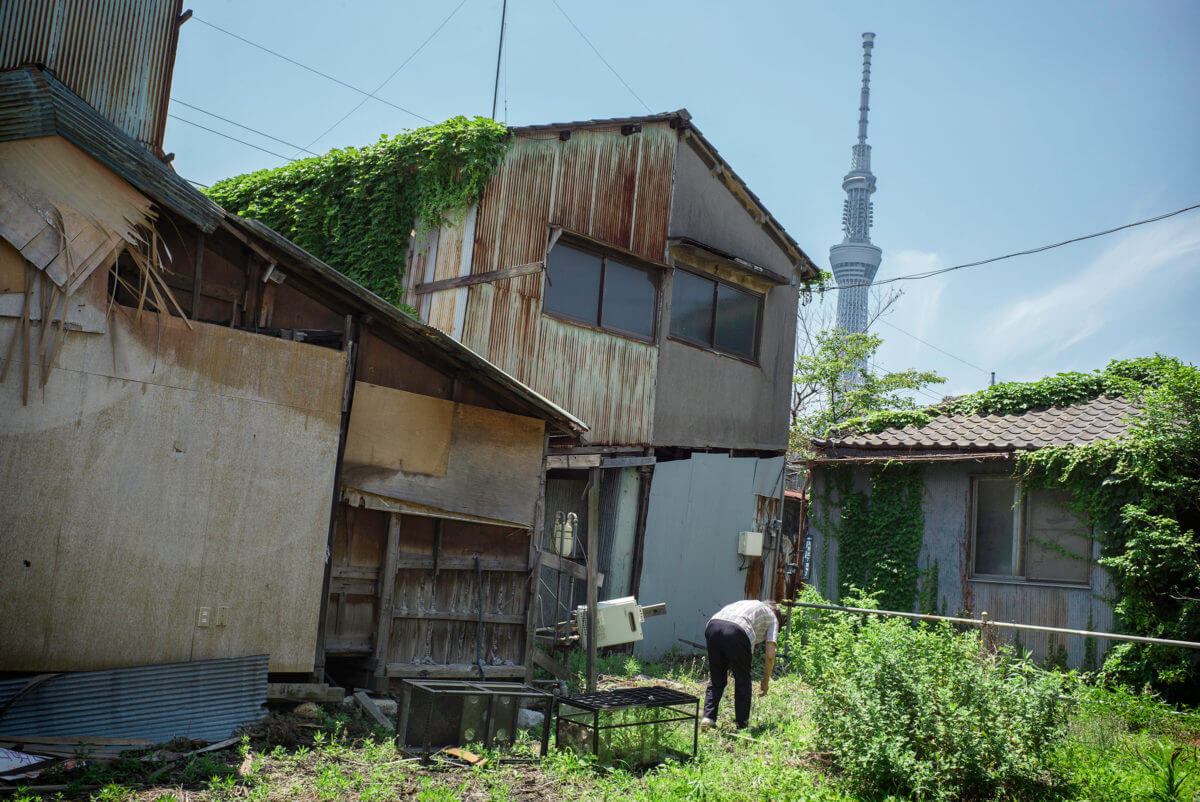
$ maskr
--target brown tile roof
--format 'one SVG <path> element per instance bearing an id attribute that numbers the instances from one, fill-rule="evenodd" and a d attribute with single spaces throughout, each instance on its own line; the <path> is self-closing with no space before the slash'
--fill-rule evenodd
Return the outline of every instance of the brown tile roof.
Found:
<path id="1" fill-rule="evenodd" d="M 959 452 L 1031 450 L 1049 446 L 1082 445 L 1118 437 L 1129 429 L 1128 419 L 1138 408 L 1122 397 L 1099 397 L 1089 401 L 1065 407 L 1053 407 L 1006 415 L 947 415 L 938 417 L 921 427 L 890 428 L 875 434 L 855 434 L 813 443 L 826 451 L 850 449 L 917 451 L 933 450 Z"/>

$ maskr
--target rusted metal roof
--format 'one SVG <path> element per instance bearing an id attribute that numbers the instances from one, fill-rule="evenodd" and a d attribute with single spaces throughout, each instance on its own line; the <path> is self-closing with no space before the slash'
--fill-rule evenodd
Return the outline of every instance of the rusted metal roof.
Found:
<path id="1" fill-rule="evenodd" d="M 513 403 L 514 411 L 547 421 L 558 433 L 574 435 L 587 431 L 587 424 L 528 387 L 472 350 L 440 331 L 423 323 L 363 287 L 259 221 L 228 214 L 226 218 L 229 225 L 241 234 L 286 257 L 288 272 L 298 272 L 334 291 L 347 306 L 362 310 L 387 327 L 401 340 L 434 364 L 469 373 L 481 383 Z"/>
<path id="2" fill-rule="evenodd" d="M 0 71 L 27 65 L 39 65 L 53 70 L 60 80 L 108 120 L 155 153 L 160 152 L 175 57 L 182 0 L 6 0 L 0 6 Z"/>
<path id="3" fill-rule="evenodd" d="M 220 207 L 193 187 L 147 150 L 143 145 L 102 115 L 49 72 L 34 66 L 0 73 L 0 142 L 56 135 L 65 138 L 157 202 L 210 233 L 225 214 Z"/>
<path id="4" fill-rule="evenodd" d="M 720 176 L 724 182 L 783 249 L 789 253 L 802 277 L 815 280 L 819 272 L 817 267 L 744 181 L 720 155 L 715 147 L 694 125 L 690 114 L 685 108 L 676 111 L 641 116 L 600 119 L 511 127 L 511 131 L 519 137 L 529 137 L 544 134 L 587 129 L 627 129 L 634 126 L 666 122 L 674 129 L 681 131 L 683 137 Z"/>
<path id="5" fill-rule="evenodd" d="M 1116 438 L 1128 431 L 1131 417 L 1137 412 L 1137 407 L 1124 398 L 1103 396 L 1077 405 L 1030 410 L 1019 414 L 995 415 L 942 415 L 921 427 L 888 428 L 879 433 L 851 435 L 813 442 L 832 456 L 853 456 L 847 450 L 893 451 L 902 459 L 904 453 L 923 454 L 932 451 L 955 454 L 1010 452 L 1054 446 L 1083 445 Z"/>

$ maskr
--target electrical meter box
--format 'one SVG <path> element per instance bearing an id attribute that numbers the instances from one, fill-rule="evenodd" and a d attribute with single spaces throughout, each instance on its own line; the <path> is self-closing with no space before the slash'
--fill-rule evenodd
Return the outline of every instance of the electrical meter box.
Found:
<path id="1" fill-rule="evenodd" d="M 631 596 L 598 602 L 596 616 L 596 646 L 603 647 L 643 640 L 642 624 L 644 617 L 635 597 Z M 587 607 L 581 604 L 576 611 L 576 624 L 582 640 L 586 643 L 587 633 Z"/>
<path id="2" fill-rule="evenodd" d="M 761 557 L 763 552 L 763 543 L 764 537 L 762 532 L 745 531 L 738 533 L 737 547 L 737 551 L 739 555 L 747 557 Z"/>

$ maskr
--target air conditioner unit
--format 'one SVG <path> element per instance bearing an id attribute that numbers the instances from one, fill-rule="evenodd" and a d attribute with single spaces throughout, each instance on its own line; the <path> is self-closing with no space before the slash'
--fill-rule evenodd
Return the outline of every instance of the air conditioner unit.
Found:
<path id="1" fill-rule="evenodd" d="M 762 532 L 744 531 L 738 533 L 737 548 L 738 554 L 745 557 L 761 557 L 763 552 L 763 543 L 764 537 Z"/>
<path id="2" fill-rule="evenodd" d="M 598 602 L 596 614 L 596 647 L 603 647 L 643 640 L 642 624 L 644 617 L 635 597 L 630 596 Z M 587 642 L 587 605 L 580 605 L 576 611 L 576 624 L 582 641 Z"/>

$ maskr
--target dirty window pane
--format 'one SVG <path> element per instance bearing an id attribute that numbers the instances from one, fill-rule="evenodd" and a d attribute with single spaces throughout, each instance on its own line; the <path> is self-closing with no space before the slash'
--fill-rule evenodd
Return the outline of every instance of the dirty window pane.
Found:
<path id="1" fill-rule="evenodd" d="M 1027 497 L 1026 570 L 1028 580 L 1086 583 L 1088 579 L 1089 559 L 1091 543 L 1089 530 L 1068 507 L 1069 496 L 1065 491 L 1045 490 L 1030 490 Z"/>
<path id="2" fill-rule="evenodd" d="M 975 484 L 976 498 L 976 521 L 974 570 L 976 574 L 1011 576 L 1016 574 L 1013 564 L 1014 538 L 1013 520 L 1014 480 L 977 480 Z"/>
<path id="3" fill-rule="evenodd" d="M 718 283 L 717 290 L 717 308 L 715 342 L 716 347 L 750 358 L 755 357 L 755 350 L 759 308 L 759 297 L 755 294 Z"/>
<path id="4" fill-rule="evenodd" d="M 603 326 L 649 338 L 653 337 L 656 303 L 656 288 L 654 277 L 649 271 L 608 259 L 605 268 L 604 283 Z"/>
<path id="5" fill-rule="evenodd" d="M 594 325 L 598 324 L 601 277 L 601 258 L 559 243 L 552 249 L 547 261 L 547 277 L 543 305 L 544 310 L 574 317 Z"/>
<path id="6" fill-rule="evenodd" d="M 702 278 L 679 270 L 674 273 L 673 282 L 670 330 L 672 334 L 688 338 L 708 345 L 712 345 L 712 315 L 714 299 L 714 282 Z"/>

